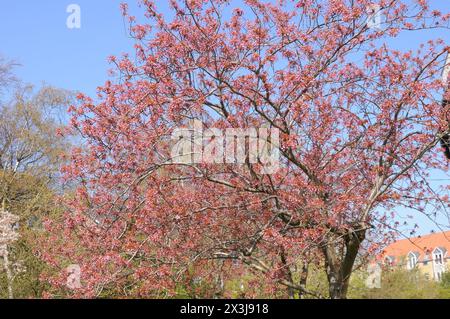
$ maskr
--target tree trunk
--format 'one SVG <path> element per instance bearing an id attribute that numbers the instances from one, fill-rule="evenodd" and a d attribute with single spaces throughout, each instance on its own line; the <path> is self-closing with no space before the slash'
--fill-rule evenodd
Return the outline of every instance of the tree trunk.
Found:
<path id="1" fill-rule="evenodd" d="M 300 276 L 300 280 L 299 282 L 301 288 L 306 289 L 307 282 L 308 276 L 308 264 L 305 260 L 302 265 L 302 271 Z M 299 297 L 300 299 L 304 299 L 305 296 L 304 292 L 300 291 L 299 293 Z"/>
<path id="2" fill-rule="evenodd" d="M 337 255 L 337 248 L 340 243 L 334 238 L 323 248 L 327 277 L 329 285 L 329 293 L 331 299 L 346 299 L 348 291 L 349 283 L 355 261 L 362 242 L 365 238 L 367 227 L 362 227 L 357 230 L 350 230 L 345 234 L 344 239 L 345 250 L 343 253 L 343 258 L 339 258 Z"/>
<path id="3" fill-rule="evenodd" d="M 338 278 L 338 274 L 332 274 L 330 275 L 329 276 L 329 290 L 330 298 L 333 299 L 345 299 L 346 296 L 343 296 L 341 286 L 342 288 L 342 281 Z"/>
<path id="4" fill-rule="evenodd" d="M 13 278 L 12 275 L 10 268 L 8 254 L 8 250 L 6 247 L 5 253 L 3 257 L 4 261 L 4 266 L 7 276 L 7 280 L 8 298 L 10 299 L 14 299 L 12 285 Z"/>
<path id="5" fill-rule="evenodd" d="M 280 258 L 281 256 L 281 261 L 284 267 L 284 272 L 285 278 L 288 282 L 293 284 L 293 278 L 291 270 L 289 265 L 288 265 L 284 249 L 282 247 L 281 249 L 281 253 Z M 287 287 L 287 294 L 289 299 L 295 299 L 295 292 L 293 288 L 291 287 Z"/>

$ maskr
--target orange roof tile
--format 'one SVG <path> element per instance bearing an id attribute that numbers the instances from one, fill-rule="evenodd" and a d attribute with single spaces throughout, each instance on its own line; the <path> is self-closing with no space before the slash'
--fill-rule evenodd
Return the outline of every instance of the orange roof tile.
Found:
<path id="1" fill-rule="evenodd" d="M 450 230 L 445 232 L 435 233 L 423 236 L 396 241 L 385 248 L 382 253 L 382 257 L 390 256 L 395 257 L 395 263 L 401 257 L 406 257 L 410 252 L 419 253 L 419 261 L 423 261 L 426 254 L 430 254 L 436 247 L 444 248 L 447 252 L 450 251 Z"/>

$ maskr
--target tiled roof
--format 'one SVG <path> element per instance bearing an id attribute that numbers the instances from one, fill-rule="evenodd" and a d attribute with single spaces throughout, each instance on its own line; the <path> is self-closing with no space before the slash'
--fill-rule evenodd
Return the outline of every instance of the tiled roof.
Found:
<path id="1" fill-rule="evenodd" d="M 430 256 L 434 249 L 438 247 L 443 250 L 444 254 L 450 250 L 450 230 L 445 232 L 435 233 L 431 234 L 408 239 L 399 240 L 391 244 L 384 249 L 381 255 L 384 258 L 389 257 L 394 259 L 393 261 L 394 263 L 398 262 L 401 258 L 405 258 L 411 252 L 417 255 L 418 253 L 418 261 L 428 260 Z"/>

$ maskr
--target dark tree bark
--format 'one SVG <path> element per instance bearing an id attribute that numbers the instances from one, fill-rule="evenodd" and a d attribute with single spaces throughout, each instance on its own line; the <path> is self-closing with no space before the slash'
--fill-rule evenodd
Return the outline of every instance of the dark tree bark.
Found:
<path id="1" fill-rule="evenodd" d="M 357 255 L 362 242 L 365 238 L 367 227 L 363 227 L 357 230 L 351 229 L 343 236 L 343 243 L 339 240 L 339 236 L 333 235 L 328 242 L 322 249 L 325 257 L 325 266 L 329 287 L 330 299 L 346 299 L 347 297 L 349 282 Z M 344 248 L 342 253 L 338 253 L 341 249 L 342 244 Z"/>
<path id="2" fill-rule="evenodd" d="M 305 260 L 302 265 L 302 272 L 301 270 L 299 285 L 304 289 L 306 289 L 306 287 L 308 276 L 308 271 L 309 269 L 308 264 Z M 299 297 L 300 299 L 304 299 L 305 295 L 304 292 L 300 291 L 299 293 Z"/>
<path id="3" fill-rule="evenodd" d="M 281 255 L 280 253 L 281 261 L 284 269 L 284 274 L 285 278 L 289 283 L 294 284 L 293 279 L 292 273 L 289 265 L 287 262 L 287 260 L 285 252 L 283 248 L 281 250 Z M 294 299 L 295 297 L 295 290 L 290 286 L 288 286 L 287 289 L 288 298 L 290 299 Z"/>

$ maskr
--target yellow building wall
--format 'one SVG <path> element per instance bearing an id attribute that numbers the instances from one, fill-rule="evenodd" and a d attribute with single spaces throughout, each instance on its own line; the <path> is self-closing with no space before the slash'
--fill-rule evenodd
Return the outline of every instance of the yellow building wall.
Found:
<path id="1" fill-rule="evenodd" d="M 433 263 L 432 261 L 428 261 L 426 265 L 423 263 L 418 263 L 417 267 L 421 273 L 428 276 L 430 280 L 431 279 L 434 279 L 434 274 Z M 446 259 L 444 262 L 445 271 L 449 271 L 449 266 L 448 268 L 449 263 Z"/>
<path id="2" fill-rule="evenodd" d="M 425 266 L 423 263 L 419 263 L 418 266 L 419 271 L 423 274 L 428 276 L 429 279 L 434 279 L 433 268 L 433 264 L 430 260 Z"/>

